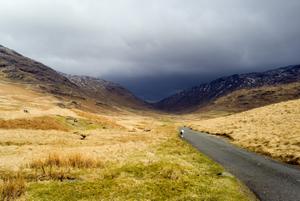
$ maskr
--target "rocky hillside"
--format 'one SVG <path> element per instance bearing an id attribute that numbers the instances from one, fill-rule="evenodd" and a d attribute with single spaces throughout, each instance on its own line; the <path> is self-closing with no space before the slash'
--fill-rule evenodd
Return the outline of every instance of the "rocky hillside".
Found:
<path id="1" fill-rule="evenodd" d="M 300 97 L 300 82 L 295 82 L 287 84 L 280 84 L 273 86 L 266 86 L 255 88 L 247 89 L 243 89 L 237 90 L 227 95 L 221 97 L 204 107 L 200 108 L 198 112 L 208 111 L 212 110 L 217 111 L 237 112 L 245 111 L 251 109 L 268 105 L 272 103 L 277 103 L 290 100 L 299 99 Z"/>
<path id="2" fill-rule="evenodd" d="M 126 89 L 117 84 L 103 80 L 95 78 L 83 76 L 71 76 L 60 73 L 43 64 L 26 57 L 12 50 L 0 45 L 0 76 L 1 76 L 16 83 L 21 83 L 30 85 L 41 91 L 62 97 L 68 97 L 74 99 L 93 101 L 98 106 L 122 106 L 135 108 L 146 107 L 145 103 L 137 98 Z"/>
<path id="3" fill-rule="evenodd" d="M 237 74 L 231 76 L 219 78 L 209 83 L 203 84 L 199 86 L 186 90 L 180 92 L 174 95 L 162 100 L 155 104 L 155 108 L 156 107 L 163 110 L 172 111 L 182 111 L 190 109 L 194 109 L 203 107 L 220 97 L 227 95 L 235 91 L 242 89 L 252 89 L 261 87 L 266 86 L 274 86 L 278 85 L 291 83 L 300 81 L 300 65 L 295 65 L 293 66 L 283 67 L 277 69 L 259 73 Z"/>
<path id="4" fill-rule="evenodd" d="M 66 77 L 73 83 L 77 85 L 78 86 L 92 97 L 96 98 L 98 100 L 97 104 L 99 105 L 103 104 L 108 105 L 113 103 L 113 104 L 130 107 L 136 108 L 143 107 L 147 107 L 147 104 L 143 101 L 139 99 L 130 92 L 130 91 L 118 84 L 104 80 L 103 79 L 86 76 L 82 76 L 63 74 Z"/>
<path id="5" fill-rule="evenodd" d="M 35 85 L 44 91 L 49 92 L 56 95 L 71 96 L 84 98 L 84 94 L 78 90 L 78 86 L 71 82 L 65 77 L 61 75 L 54 70 L 40 63 L 29 58 L 25 57 L 18 53 L 12 50 L 2 46 L 0 46 L 0 73 L 6 78 L 15 82 L 30 84 Z"/>

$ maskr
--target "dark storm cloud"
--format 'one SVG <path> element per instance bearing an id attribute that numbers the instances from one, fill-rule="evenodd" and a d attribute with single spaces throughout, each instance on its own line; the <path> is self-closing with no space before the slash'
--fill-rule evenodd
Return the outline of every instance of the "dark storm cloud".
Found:
<path id="1" fill-rule="evenodd" d="M 285 1 L 279 0 L 191 0 L 187 1 L 179 0 L 70 0 L 1 0 L 0 5 L 0 43 L 66 73 L 85 74 L 109 78 L 122 83 L 145 98 L 151 99 L 161 97 L 180 88 L 207 81 L 219 75 L 224 75 L 234 72 L 256 71 L 279 66 L 300 63 L 299 53 L 300 49 L 300 0 L 294 0 Z"/>

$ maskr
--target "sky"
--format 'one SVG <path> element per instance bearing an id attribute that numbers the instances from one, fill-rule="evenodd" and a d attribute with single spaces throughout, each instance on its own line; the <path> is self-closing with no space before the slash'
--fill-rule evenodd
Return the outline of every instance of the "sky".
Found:
<path id="1" fill-rule="evenodd" d="M 191 0 L 63 0 L 0 0 L 0 44 L 8 47 L 64 73 L 95 76 L 122 84 L 141 98 L 152 101 L 158 100 L 182 89 L 187 88 L 230 74 L 265 70 L 300 63 L 300 0 L 294 0 Z"/>

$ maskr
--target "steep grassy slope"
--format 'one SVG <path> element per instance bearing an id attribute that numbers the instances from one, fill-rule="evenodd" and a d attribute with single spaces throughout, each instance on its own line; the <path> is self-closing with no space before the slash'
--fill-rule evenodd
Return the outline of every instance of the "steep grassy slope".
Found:
<path id="1" fill-rule="evenodd" d="M 296 164 L 300 165 L 300 99 L 290 101 L 282 102 L 236 114 L 229 116 L 212 119 L 201 121 L 193 122 L 191 126 L 197 130 L 219 135 L 227 136 L 236 144 L 254 151 L 260 153 L 270 156 L 288 163 Z"/>

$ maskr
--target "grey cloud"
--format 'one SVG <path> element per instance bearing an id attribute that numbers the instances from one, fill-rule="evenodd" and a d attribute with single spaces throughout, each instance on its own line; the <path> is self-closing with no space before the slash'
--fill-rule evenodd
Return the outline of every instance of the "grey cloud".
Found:
<path id="1" fill-rule="evenodd" d="M 233 72 L 244 72 L 300 63 L 300 25 L 299 0 L 284 1 L 280 0 L 191 0 L 187 1 L 179 0 L 71 0 L 2 0 L 0 4 L 0 43 L 42 62 L 58 70 L 68 73 L 94 75 L 120 82 L 124 84 L 142 96 L 151 99 L 159 98 L 182 87 L 187 87 L 193 84 L 206 81 L 219 75 L 223 75 Z M 164 85 L 156 95 L 152 87 L 153 82 Z M 184 77 L 185 82 L 178 82 L 179 77 Z"/>

